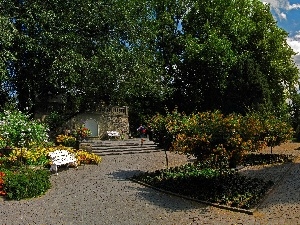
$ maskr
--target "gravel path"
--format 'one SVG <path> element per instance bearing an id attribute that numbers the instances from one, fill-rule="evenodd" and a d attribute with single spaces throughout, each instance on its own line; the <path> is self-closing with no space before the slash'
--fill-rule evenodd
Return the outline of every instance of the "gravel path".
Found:
<path id="1" fill-rule="evenodd" d="M 300 217 L 299 213 L 300 205 L 300 163 L 288 165 L 278 165 L 275 170 L 270 167 L 256 168 L 255 167 L 244 169 L 243 172 L 256 176 L 265 176 L 269 179 L 279 177 L 276 188 L 267 197 L 262 203 L 257 212 L 253 215 L 235 212 L 204 205 L 159 192 L 125 179 L 138 172 L 166 168 L 164 151 L 149 153 L 130 155 L 104 156 L 99 166 L 91 165 L 82 166 L 78 169 L 71 168 L 59 172 L 58 176 L 52 175 L 52 187 L 45 195 L 35 199 L 16 201 L 0 201 L 1 208 L 0 213 L 0 224 L 15 225 L 29 225 L 33 224 L 44 225 L 68 224 L 101 225 L 109 224 L 114 225 L 130 225 L 207 224 L 286 224 L 300 224 Z M 187 162 L 186 157 L 168 153 L 169 166 L 174 166 Z M 291 149 L 289 153 L 298 154 L 297 150 Z M 274 152 L 281 150 L 277 148 Z"/>

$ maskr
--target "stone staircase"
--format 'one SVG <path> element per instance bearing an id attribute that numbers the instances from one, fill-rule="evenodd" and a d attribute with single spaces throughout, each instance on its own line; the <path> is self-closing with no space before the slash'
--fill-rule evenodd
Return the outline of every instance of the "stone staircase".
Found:
<path id="1" fill-rule="evenodd" d="M 92 152 L 100 156 L 110 155 L 114 155 L 131 154 L 146 153 L 162 151 L 153 141 L 150 141 L 146 138 L 145 137 L 142 146 L 141 143 L 141 139 L 137 138 L 136 139 L 122 140 L 114 140 L 96 141 L 88 143 L 91 144 L 92 148 Z"/>

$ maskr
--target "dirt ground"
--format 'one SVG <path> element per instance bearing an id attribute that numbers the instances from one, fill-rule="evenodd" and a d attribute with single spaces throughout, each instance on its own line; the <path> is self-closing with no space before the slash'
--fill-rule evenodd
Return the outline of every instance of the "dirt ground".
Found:
<path id="1" fill-rule="evenodd" d="M 281 144 L 280 146 L 277 146 L 272 149 L 272 153 L 277 154 L 291 154 L 300 157 L 300 144 L 299 142 L 295 142 L 289 141 L 289 142 Z M 265 149 L 260 153 L 271 153 L 271 148 L 269 147 Z"/>

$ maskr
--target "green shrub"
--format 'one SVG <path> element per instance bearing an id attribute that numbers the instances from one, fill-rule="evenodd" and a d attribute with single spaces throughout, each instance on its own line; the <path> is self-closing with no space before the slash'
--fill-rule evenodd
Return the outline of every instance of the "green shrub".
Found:
<path id="1" fill-rule="evenodd" d="M 195 156 L 200 161 L 207 160 L 212 155 L 221 155 L 228 158 L 229 163 L 233 168 L 241 161 L 244 154 L 250 151 L 259 151 L 268 146 L 274 146 L 287 141 L 292 138 L 293 132 L 291 127 L 284 119 L 276 117 L 270 113 L 260 112 L 252 112 L 244 116 L 236 114 L 224 115 L 219 111 L 209 112 L 203 112 L 189 115 L 181 114 L 175 110 L 165 116 L 159 115 L 154 116 L 149 123 L 154 130 L 153 134 L 153 138 L 155 142 L 159 143 L 161 147 L 173 151 Z"/>
<path id="2" fill-rule="evenodd" d="M 12 147 L 30 147 L 34 146 L 43 145 L 48 139 L 47 129 L 45 125 L 35 120 L 31 120 L 28 115 L 26 115 L 21 112 L 17 110 L 6 110 L 2 113 L 0 113 L 0 148 L 3 148 L 7 146 Z"/>
<path id="3" fill-rule="evenodd" d="M 150 122 L 149 123 L 154 131 L 153 140 L 156 143 L 162 148 L 165 150 L 169 150 L 169 149 L 172 145 L 173 137 L 173 133 L 171 129 L 176 128 L 176 124 L 171 124 L 174 122 L 178 122 L 182 121 L 178 118 L 175 117 L 178 116 L 182 116 L 176 112 L 178 111 L 174 111 L 173 113 L 169 113 L 165 116 L 158 114 L 151 118 Z M 167 125 L 169 124 L 170 126 Z"/>
<path id="4" fill-rule="evenodd" d="M 38 170 L 22 167 L 15 171 L 8 171 L 10 170 L 5 171 L 6 176 L 4 178 L 4 191 L 7 193 L 5 198 L 9 199 L 20 200 L 20 199 L 31 198 L 39 196 L 45 193 L 51 186 L 50 179 L 49 181 L 50 175 L 50 171 L 42 169 Z"/>

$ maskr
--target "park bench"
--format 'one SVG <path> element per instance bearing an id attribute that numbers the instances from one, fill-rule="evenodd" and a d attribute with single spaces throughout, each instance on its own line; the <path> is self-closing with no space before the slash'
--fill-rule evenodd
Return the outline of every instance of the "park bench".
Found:
<path id="1" fill-rule="evenodd" d="M 120 133 L 117 131 L 107 131 L 107 134 L 110 140 L 110 138 L 115 138 L 120 137 Z"/>
<path id="2" fill-rule="evenodd" d="M 54 171 L 58 176 L 58 167 L 62 165 L 68 165 L 66 166 L 74 165 L 77 169 L 77 160 L 74 154 L 73 154 L 66 150 L 57 150 L 53 152 L 48 153 L 51 161 L 51 166 L 50 171 Z"/>

